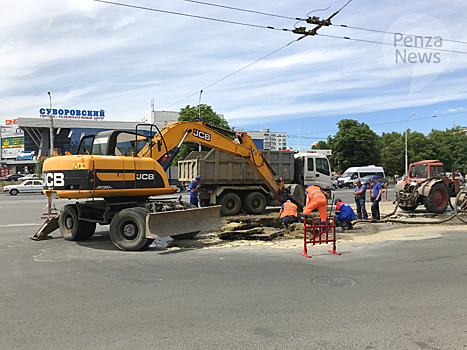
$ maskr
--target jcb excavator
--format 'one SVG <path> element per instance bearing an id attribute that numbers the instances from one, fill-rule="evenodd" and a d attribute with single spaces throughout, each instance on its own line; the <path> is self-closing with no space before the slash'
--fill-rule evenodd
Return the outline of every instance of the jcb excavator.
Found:
<path id="1" fill-rule="evenodd" d="M 32 239 L 40 239 L 59 227 L 61 234 L 66 240 L 85 240 L 91 238 L 95 231 L 96 224 L 110 224 L 110 237 L 113 243 L 122 250 L 139 250 L 153 242 L 155 238 L 170 236 L 191 237 L 201 230 L 219 226 L 219 206 L 200 208 L 190 208 L 190 204 L 179 201 L 169 202 L 155 199 L 151 196 L 173 194 L 178 188 L 169 186 L 166 171 L 182 144 L 188 140 L 238 156 L 243 157 L 265 183 L 276 199 L 282 202 L 290 199 L 302 207 L 304 198 L 303 189 L 296 185 L 286 186 L 269 165 L 248 135 L 240 134 L 199 121 L 197 122 L 178 122 L 170 124 L 159 130 L 156 125 L 151 125 L 147 136 L 137 131 L 140 126 L 148 127 L 148 124 L 139 124 L 134 132 L 121 130 L 105 131 L 81 139 L 76 155 L 57 156 L 48 159 L 43 163 L 44 194 L 50 198 L 86 199 L 63 207 L 58 217 L 48 219 Z M 235 141 L 229 137 L 237 137 Z"/>

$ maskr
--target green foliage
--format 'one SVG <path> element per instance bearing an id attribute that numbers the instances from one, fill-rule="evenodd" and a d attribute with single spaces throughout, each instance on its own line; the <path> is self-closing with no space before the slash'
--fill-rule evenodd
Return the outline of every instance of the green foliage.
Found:
<path id="1" fill-rule="evenodd" d="M 200 112 L 201 120 L 213 125 L 226 129 L 230 130 L 228 123 L 225 119 L 223 119 L 216 114 L 211 107 L 205 104 L 201 104 L 198 109 L 198 106 L 192 106 L 188 105 L 180 110 L 180 116 L 178 121 L 197 121 L 199 112 Z M 180 151 L 173 161 L 173 165 L 176 165 L 179 159 L 184 159 L 193 151 L 198 151 L 199 145 L 195 143 L 191 142 L 186 142 L 180 147 Z M 202 145 L 202 151 L 208 151 L 212 149 Z"/>
<path id="2" fill-rule="evenodd" d="M 330 158 L 331 167 L 340 172 L 345 171 L 348 167 L 355 166 L 362 166 L 380 163 L 380 156 L 379 139 L 378 135 L 371 130 L 367 124 L 358 122 L 350 119 L 343 119 L 337 123 L 339 130 L 334 137 L 328 136 L 327 147 L 332 150 L 333 154 Z"/>
<path id="3" fill-rule="evenodd" d="M 40 178 L 42 177 L 42 173 L 43 165 L 44 161 L 48 158 L 44 157 L 43 157 L 39 160 L 38 160 L 35 166 L 35 174 Z"/>
<path id="4" fill-rule="evenodd" d="M 394 132 L 377 135 L 364 123 L 359 123 L 355 120 L 344 119 L 338 122 L 339 130 L 334 136 L 328 136 L 327 142 L 321 141 L 313 149 L 331 149 L 333 154 L 329 159 L 333 170 L 342 172 L 352 166 L 361 166 L 371 164 L 381 164 L 385 170 L 387 176 L 402 175 L 405 171 L 405 133 Z M 467 134 L 458 126 L 444 131 L 434 130 L 427 136 L 421 133 L 408 130 L 407 139 L 408 158 L 409 164 L 418 161 L 432 159 L 438 159 L 445 164 L 445 171 L 461 171 L 464 175 L 467 171 Z"/>

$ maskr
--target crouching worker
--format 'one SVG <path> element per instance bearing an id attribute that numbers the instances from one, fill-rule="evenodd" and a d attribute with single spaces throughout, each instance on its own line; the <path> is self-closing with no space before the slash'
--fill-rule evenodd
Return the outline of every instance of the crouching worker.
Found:
<path id="1" fill-rule="evenodd" d="M 353 210 L 350 205 L 343 201 L 339 198 L 337 198 L 336 200 L 335 198 L 336 210 L 336 215 L 335 216 L 336 220 L 336 224 L 340 226 L 344 229 L 352 229 L 353 227 L 351 221 L 355 220 L 355 215 Z"/>
<path id="2" fill-rule="evenodd" d="M 299 214 L 297 206 L 292 202 L 288 199 L 282 206 L 280 212 L 280 220 L 284 226 L 288 229 L 289 225 L 293 223 L 297 223 L 299 220 L 298 214 Z"/>
<path id="3" fill-rule="evenodd" d="M 323 192 L 319 186 L 309 185 L 306 192 L 306 205 L 303 210 L 303 213 L 301 217 L 303 222 L 305 222 L 309 215 L 313 210 L 317 209 L 320 217 L 321 225 L 325 225 L 327 217 L 327 197 L 329 197 L 329 193 Z"/>

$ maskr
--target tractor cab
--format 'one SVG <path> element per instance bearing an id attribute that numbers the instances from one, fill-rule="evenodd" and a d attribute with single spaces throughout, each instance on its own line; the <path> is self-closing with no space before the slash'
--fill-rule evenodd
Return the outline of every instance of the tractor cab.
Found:
<path id="1" fill-rule="evenodd" d="M 452 179 L 447 177 L 445 171 L 443 163 L 439 162 L 439 160 L 426 160 L 424 161 L 417 162 L 410 164 L 407 182 L 421 182 L 431 178 L 441 178 L 448 187 L 452 187 L 451 192 L 457 193 L 460 186 L 459 179 Z"/>
<path id="2" fill-rule="evenodd" d="M 135 132 L 120 130 L 112 130 L 110 131 L 102 131 L 95 135 L 91 135 L 82 137 L 77 150 L 77 154 L 84 155 L 88 154 L 91 155 L 127 156 L 136 156 L 146 145 L 149 139 L 145 136 Z"/>

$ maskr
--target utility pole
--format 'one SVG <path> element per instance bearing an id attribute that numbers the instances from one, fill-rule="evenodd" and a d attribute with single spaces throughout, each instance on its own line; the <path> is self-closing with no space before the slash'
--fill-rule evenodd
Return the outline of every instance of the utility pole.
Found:
<path id="1" fill-rule="evenodd" d="M 46 92 L 48 93 L 50 102 L 50 111 L 49 115 L 50 127 L 50 157 L 53 157 L 54 155 L 54 144 L 53 125 L 52 104 L 52 100 L 50 91 Z"/>

